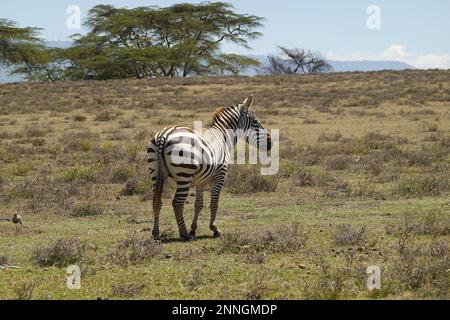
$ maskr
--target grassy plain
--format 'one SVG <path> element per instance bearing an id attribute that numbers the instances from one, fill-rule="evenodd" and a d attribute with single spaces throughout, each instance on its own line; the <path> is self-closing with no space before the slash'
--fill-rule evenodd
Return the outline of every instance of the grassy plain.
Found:
<path id="1" fill-rule="evenodd" d="M 21 267 L 0 269 L 0 299 L 197 299 L 295 299 L 450 298 L 450 71 L 406 71 L 401 72 L 352 73 L 300 76 L 243 78 L 204 78 L 161 80 L 130 80 L 0 85 L 0 218 L 10 218 L 15 211 L 21 213 L 25 224 L 18 231 L 10 221 L 0 221 L 0 265 Z M 255 97 L 255 110 L 265 127 L 280 129 L 281 169 L 276 177 L 261 177 L 257 167 L 245 166 L 232 169 L 220 202 L 217 225 L 224 234 L 223 239 L 213 239 L 208 228 L 208 205 L 200 217 L 197 241 L 180 243 L 170 198 L 173 185 L 167 189 L 161 218 L 162 244 L 151 241 L 151 193 L 145 156 L 146 146 L 153 133 L 167 125 L 176 124 L 192 126 L 194 120 L 209 121 L 215 108 L 240 102 L 251 92 Z M 66 286 L 66 266 L 77 263 L 82 269 L 81 290 L 69 290 Z M 382 273 L 380 290 L 368 291 L 366 268 L 372 265 L 380 266 Z M 189 225 L 193 215 L 193 197 L 185 209 L 185 219 Z"/>

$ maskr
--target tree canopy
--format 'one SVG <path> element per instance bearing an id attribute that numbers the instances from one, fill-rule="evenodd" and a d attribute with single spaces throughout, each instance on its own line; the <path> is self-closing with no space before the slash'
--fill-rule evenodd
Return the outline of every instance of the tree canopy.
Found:
<path id="1" fill-rule="evenodd" d="M 183 77 L 199 75 L 237 75 L 248 68 L 257 67 L 260 63 L 255 59 L 241 55 L 224 53 L 221 49 L 223 43 L 228 42 L 249 49 L 249 42 L 262 36 L 258 30 L 262 26 L 263 18 L 252 15 L 237 13 L 231 4 L 222 2 L 204 2 L 199 4 L 182 3 L 162 8 L 154 6 L 131 8 L 117 8 L 111 5 L 97 5 L 90 9 L 84 22 L 88 33 L 72 35 L 73 46 L 64 49 L 46 47 L 38 36 L 40 28 L 20 28 L 12 21 L 0 19 L 0 65 L 11 67 L 12 73 L 24 74 L 29 80 L 42 81 L 93 79 L 149 78 L 162 77 Z M 269 56 L 264 70 L 270 74 L 314 73 L 328 71 L 331 67 L 319 54 L 303 49 L 291 49 L 279 47 L 281 54 Z"/>
<path id="2" fill-rule="evenodd" d="M 278 75 L 283 74 L 297 74 L 318 73 L 330 71 L 332 68 L 324 58 L 318 53 L 303 49 L 294 48 L 292 49 L 279 46 L 281 53 L 280 55 L 269 55 L 267 58 L 267 64 L 264 68 L 266 73 Z"/>
<path id="3" fill-rule="evenodd" d="M 74 35 L 74 47 L 67 50 L 67 56 L 70 63 L 68 76 L 78 78 L 94 78 L 98 79 L 132 77 L 138 78 L 157 77 L 171 77 L 210 74 L 217 64 L 230 65 L 230 57 L 223 55 L 220 51 L 221 45 L 225 40 L 247 48 L 250 40 L 255 39 L 262 35 L 256 29 L 262 26 L 262 18 L 250 15 L 238 14 L 230 4 L 220 2 L 208 3 L 197 4 L 178 4 L 165 8 L 153 7 L 141 7 L 130 9 L 118 8 L 108 5 L 97 5 L 89 11 L 85 24 L 89 31 L 86 35 Z M 236 56 L 234 60 L 246 65 L 256 65 L 257 61 Z"/>
<path id="4" fill-rule="evenodd" d="M 221 45 L 226 41 L 248 48 L 250 40 L 259 38 L 262 34 L 257 30 L 262 26 L 263 18 L 251 15 L 236 13 L 232 5 L 224 2 L 206 2 L 198 4 L 181 3 L 162 8 L 154 6 L 131 8 L 119 8 L 109 5 L 98 5 L 90 9 L 84 24 L 88 31 L 85 35 L 76 34 L 72 36 L 74 42 L 72 47 L 65 49 L 46 48 L 37 37 L 39 29 L 31 28 L 18 28 L 12 21 L 0 20 L 0 65 L 15 65 L 14 73 L 25 73 L 30 80 L 87 79 L 138 78 L 161 77 L 184 77 L 196 75 L 227 74 L 236 74 L 249 67 L 259 65 L 258 61 L 244 56 L 222 54 Z"/>

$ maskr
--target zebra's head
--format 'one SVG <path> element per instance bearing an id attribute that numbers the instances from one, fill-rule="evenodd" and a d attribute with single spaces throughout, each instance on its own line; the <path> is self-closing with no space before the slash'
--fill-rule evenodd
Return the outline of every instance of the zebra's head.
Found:
<path id="1" fill-rule="evenodd" d="M 253 95 L 249 95 L 242 103 L 238 105 L 240 112 L 238 123 L 238 128 L 244 132 L 245 136 L 244 138 L 247 143 L 254 147 L 268 151 L 271 150 L 272 142 L 271 137 L 269 133 L 262 125 L 260 121 L 255 114 L 251 109 L 253 102 Z"/>

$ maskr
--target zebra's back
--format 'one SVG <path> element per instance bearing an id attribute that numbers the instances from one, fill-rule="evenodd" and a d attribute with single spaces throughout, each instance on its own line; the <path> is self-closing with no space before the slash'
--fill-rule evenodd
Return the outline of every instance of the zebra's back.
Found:
<path id="1" fill-rule="evenodd" d="M 201 185 L 207 182 L 214 177 L 215 173 L 219 171 L 224 162 L 223 157 L 217 155 L 217 149 L 211 149 L 212 142 L 209 135 L 204 135 L 194 131 L 190 128 L 177 126 L 173 126 L 165 128 L 157 133 L 148 146 L 147 153 L 147 159 L 149 163 L 152 180 L 155 183 L 158 170 L 162 170 L 164 179 L 171 176 L 176 181 L 191 181 L 191 186 Z M 158 154 L 162 159 L 158 162 Z"/>

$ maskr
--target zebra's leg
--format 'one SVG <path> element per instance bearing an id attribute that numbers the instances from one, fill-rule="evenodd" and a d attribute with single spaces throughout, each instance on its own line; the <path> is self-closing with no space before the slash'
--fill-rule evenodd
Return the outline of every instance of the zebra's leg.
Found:
<path id="1" fill-rule="evenodd" d="M 179 234 L 181 239 L 187 241 L 191 239 L 188 233 L 185 223 L 183 215 L 184 205 L 189 193 L 189 188 L 192 181 L 178 181 L 177 184 L 177 188 L 175 196 L 172 203 L 177 223 L 179 230 Z"/>
<path id="2" fill-rule="evenodd" d="M 158 194 L 154 192 L 153 195 L 153 207 L 154 221 L 154 225 L 152 233 L 153 237 L 155 240 L 159 240 L 160 236 L 159 227 L 159 218 L 162 205 L 162 194 Z"/>
<path id="3" fill-rule="evenodd" d="M 219 237 L 221 236 L 221 232 L 219 231 L 217 227 L 214 223 L 216 218 L 216 214 L 218 209 L 218 204 L 220 193 L 223 185 L 224 179 L 220 179 L 214 183 L 212 187 L 211 194 L 211 200 L 210 207 L 211 211 L 210 224 L 209 228 L 213 231 L 213 237 Z"/>
<path id="4" fill-rule="evenodd" d="M 202 190 L 198 187 L 196 191 L 195 204 L 194 203 L 195 211 L 195 212 L 190 232 L 190 236 L 195 237 L 197 228 L 197 223 L 199 215 L 204 206 L 203 199 L 203 190 Z"/>

